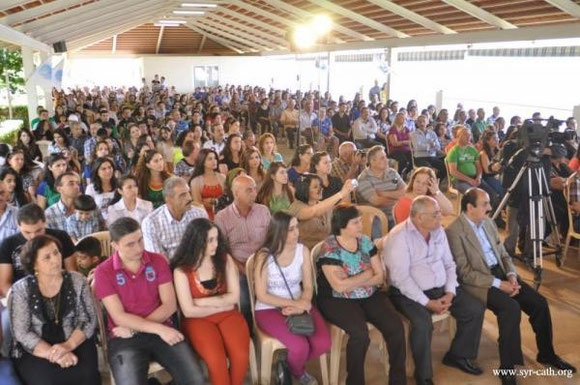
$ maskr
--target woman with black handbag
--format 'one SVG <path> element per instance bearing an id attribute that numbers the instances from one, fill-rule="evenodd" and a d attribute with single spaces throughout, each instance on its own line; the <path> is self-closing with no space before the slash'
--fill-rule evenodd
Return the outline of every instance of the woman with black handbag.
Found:
<path id="1" fill-rule="evenodd" d="M 17 372 L 24 384 L 31 385 L 57 384 L 62 385 L 100 385 L 100 376 L 98 370 L 96 345 L 93 337 L 96 325 L 96 315 L 87 281 L 80 273 L 63 271 L 60 241 L 48 235 L 39 235 L 25 244 L 20 255 L 21 263 L 29 275 L 14 284 L 9 300 L 9 308 L 13 341 L 13 348 L 11 353 Z"/>
<path id="2" fill-rule="evenodd" d="M 330 351 L 331 341 L 325 322 L 318 311 L 312 305 L 313 285 L 310 261 L 310 253 L 308 248 L 298 242 L 299 231 L 297 219 L 285 212 L 281 211 L 273 214 L 264 244 L 256 254 L 255 289 L 257 300 L 255 307 L 255 318 L 258 328 L 281 341 L 288 349 L 287 361 L 291 374 L 298 379 L 300 384 L 309 385 L 317 384 L 317 380 L 305 371 L 306 362 Z"/>

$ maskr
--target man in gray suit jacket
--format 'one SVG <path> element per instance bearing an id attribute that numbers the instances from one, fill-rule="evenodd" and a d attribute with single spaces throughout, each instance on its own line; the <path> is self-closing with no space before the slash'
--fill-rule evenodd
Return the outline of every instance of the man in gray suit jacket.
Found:
<path id="1" fill-rule="evenodd" d="M 481 301 L 497 316 L 499 328 L 500 369 L 513 369 L 515 365 L 523 365 L 520 328 L 521 310 L 529 315 L 529 320 L 535 333 L 538 350 L 537 361 L 561 369 L 576 371 L 574 367 L 556 355 L 552 341 L 552 325 L 548 303 L 544 297 L 518 278 L 516 270 L 511 258 L 500 241 L 495 225 L 489 217 L 491 211 L 490 198 L 486 192 L 478 188 L 467 190 L 461 201 L 461 214 L 446 230 L 450 248 L 457 266 L 458 278 L 465 290 Z M 516 379 L 514 375 L 500 376 L 503 384 L 516 384 Z"/>

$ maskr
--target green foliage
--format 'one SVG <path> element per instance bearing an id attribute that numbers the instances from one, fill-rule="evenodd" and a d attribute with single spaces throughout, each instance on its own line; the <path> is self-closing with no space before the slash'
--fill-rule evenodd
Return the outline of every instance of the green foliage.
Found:
<path id="1" fill-rule="evenodd" d="M 25 83 L 23 69 L 23 64 L 20 51 L 10 51 L 6 49 L 0 49 L 0 87 L 6 88 L 6 72 L 8 75 L 8 81 L 10 86 L 10 90 L 13 94 L 18 91 L 23 91 Z"/>
<path id="2" fill-rule="evenodd" d="M 13 119 L 18 119 L 23 121 L 23 127 L 28 128 L 30 127 L 28 116 L 28 106 L 18 105 L 20 106 L 12 106 L 13 115 Z M 9 119 L 9 114 L 8 107 L 0 107 L 0 121 Z"/>
<path id="3" fill-rule="evenodd" d="M 0 143 L 6 143 L 12 146 L 16 145 L 17 139 L 17 134 L 19 129 L 16 129 L 1 136 L 0 137 Z"/>

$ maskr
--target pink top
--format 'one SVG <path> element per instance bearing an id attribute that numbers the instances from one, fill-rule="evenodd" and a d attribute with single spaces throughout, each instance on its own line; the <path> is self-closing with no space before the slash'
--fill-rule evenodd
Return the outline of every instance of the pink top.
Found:
<path id="1" fill-rule="evenodd" d="M 122 304 L 125 312 L 145 318 L 161 305 L 161 301 L 159 293 L 159 286 L 172 281 L 172 275 L 167 260 L 160 254 L 144 251 L 142 258 L 142 266 L 136 274 L 124 269 L 119 255 L 116 250 L 112 256 L 98 266 L 95 272 L 95 290 L 98 300 L 117 294 Z M 116 326 L 110 316 L 108 316 L 108 329 L 110 333 Z M 171 325 L 171 320 L 167 319 L 166 324 Z"/>
<path id="2" fill-rule="evenodd" d="M 406 126 L 401 132 L 395 126 L 391 126 L 390 131 L 389 129 L 388 135 L 395 135 L 398 141 L 405 141 L 410 140 L 410 132 Z M 410 148 L 408 144 L 398 146 L 396 147 L 389 143 L 389 147 L 391 152 L 410 152 Z"/>
<path id="3" fill-rule="evenodd" d="M 395 221 L 397 224 L 402 222 L 408 218 L 410 214 L 411 205 L 412 203 L 412 199 L 405 195 L 400 198 L 396 204 L 393 209 L 393 213 Z"/>
<path id="4" fill-rule="evenodd" d="M 580 159 L 577 157 L 573 157 L 575 158 L 571 159 L 568 165 L 571 170 L 575 172 L 576 170 L 577 172 L 580 167 Z"/>

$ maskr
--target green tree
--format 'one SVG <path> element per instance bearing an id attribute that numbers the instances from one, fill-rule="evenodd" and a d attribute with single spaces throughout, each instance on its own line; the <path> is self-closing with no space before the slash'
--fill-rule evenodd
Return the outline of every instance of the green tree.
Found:
<path id="1" fill-rule="evenodd" d="M 22 92 L 24 88 L 25 82 L 24 78 L 22 57 L 20 51 L 13 51 L 5 49 L 0 49 L 0 88 L 6 89 L 6 73 L 8 76 L 8 81 L 11 93 Z"/>

